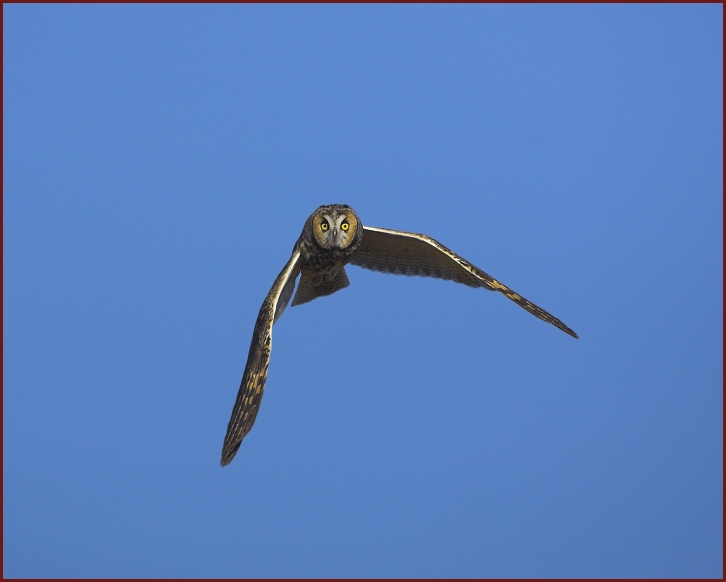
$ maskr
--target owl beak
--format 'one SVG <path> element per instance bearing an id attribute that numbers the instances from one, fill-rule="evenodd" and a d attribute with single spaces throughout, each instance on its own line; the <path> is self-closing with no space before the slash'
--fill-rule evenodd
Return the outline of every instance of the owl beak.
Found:
<path id="1" fill-rule="evenodd" d="M 339 245 L 338 236 L 338 230 L 337 228 L 333 228 L 332 233 L 332 238 L 336 246 L 341 246 Z"/>

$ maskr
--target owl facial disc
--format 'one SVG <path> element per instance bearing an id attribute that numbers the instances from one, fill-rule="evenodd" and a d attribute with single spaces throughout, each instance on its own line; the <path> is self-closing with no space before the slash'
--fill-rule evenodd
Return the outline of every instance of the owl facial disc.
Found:
<path id="1" fill-rule="evenodd" d="M 343 205 L 332 205 L 320 207 L 313 217 L 313 233 L 318 244 L 326 250 L 343 249 L 347 248 L 353 241 L 357 230 L 358 222 L 355 212 L 350 208 Z"/>

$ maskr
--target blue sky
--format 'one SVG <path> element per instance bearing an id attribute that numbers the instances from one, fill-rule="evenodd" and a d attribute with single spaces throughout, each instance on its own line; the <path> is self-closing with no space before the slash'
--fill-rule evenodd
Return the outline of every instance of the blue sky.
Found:
<path id="1" fill-rule="evenodd" d="M 470 577 L 720 577 L 723 572 L 723 14 L 721 5 L 393 6 L 4 5 L 3 330 L 4 576 L 15 577 L 465 576 Z M 387 276 L 349 266 L 350 288 L 287 311 L 275 327 L 269 378 L 258 420 L 230 467 L 219 467 L 221 447 L 261 301 L 289 256 L 306 218 L 318 205 L 337 202 L 353 205 L 364 224 L 427 233 L 562 320 L 580 334 L 579 341 L 538 320 L 500 295 L 436 280 Z"/>

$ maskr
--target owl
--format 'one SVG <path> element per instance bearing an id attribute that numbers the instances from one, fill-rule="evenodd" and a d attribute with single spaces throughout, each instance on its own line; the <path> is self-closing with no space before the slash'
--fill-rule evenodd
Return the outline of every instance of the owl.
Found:
<path id="1" fill-rule="evenodd" d="M 274 282 L 260 309 L 254 328 L 248 358 L 223 444 L 221 465 L 225 466 L 231 462 L 245 437 L 251 429 L 258 413 L 265 385 L 270 357 L 272 328 L 290 301 L 299 274 L 300 280 L 292 302 L 293 307 L 339 291 L 350 284 L 344 266 L 350 264 L 382 273 L 440 278 L 501 293 L 540 319 L 553 325 L 576 339 L 578 335 L 560 320 L 507 287 L 432 238 L 421 234 L 364 226 L 355 211 L 348 205 L 334 204 L 321 206 L 310 215 L 293 249 L 292 256 Z"/>

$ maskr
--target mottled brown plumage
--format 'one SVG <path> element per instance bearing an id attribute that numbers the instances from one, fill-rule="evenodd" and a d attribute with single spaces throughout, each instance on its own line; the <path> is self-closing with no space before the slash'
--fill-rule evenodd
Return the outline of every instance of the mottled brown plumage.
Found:
<path id="1" fill-rule="evenodd" d="M 261 308 L 255 326 L 247 362 L 237 397 L 224 441 L 221 464 L 226 465 L 233 459 L 243 439 L 251 429 L 256 417 L 264 390 L 270 356 L 272 327 L 284 310 L 291 297 L 297 276 L 301 273 L 300 280 L 292 305 L 299 305 L 319 297 L 329 295 L 350 285 L 344 268 L 347 263 L 368 269 L 385 273 L 440 278 L 475 287 L 498 291 L 534 315 L 576 338 L 577 334 L 560 320 L 516 293 L 435 240 L 425 235 L 372 227 L 364 227 L 356 213 L 348 205 L 329 205 L 319 207 L 307 220 L 289 261 L 276 279 Z"/>

